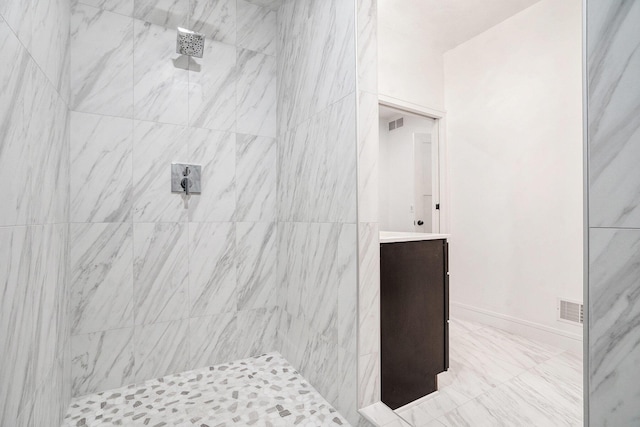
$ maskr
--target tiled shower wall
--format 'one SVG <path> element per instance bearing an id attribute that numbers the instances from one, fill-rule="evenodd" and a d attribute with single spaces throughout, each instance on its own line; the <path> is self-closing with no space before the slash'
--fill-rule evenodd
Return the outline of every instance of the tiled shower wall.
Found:
<path id="1" fill-rule="evenodd" d="M 640 327 L 640 127 L 640 33 L 637 26 L 640 21 L 640 2 L 616 0 L 586 0 L 587 91 L 588 181 L 589 273 L 588 363 L 584 366 L 589 376 L 589 417 L 591 426 L 640 425 L 640 378 L 638 367 L 640 360 Z"/>
<path id="2" fill-rule="evenodd" d="M 68 126 L 69 72 L 69 6 L 66 0 L 5 0 L 0 3 L 0 56 L 4 59 L 0 71 L 0 207 L 0 426 L 32 426 L 59 425 L 70 399 L 69 327 L 68 310 L 67 261 L 69 180 L 68 170 L 69 130 Z"/>
<path id="3" fill-rule="evenodd" d="M 380 352 L 380 257 L 378 200 L 379 194 L 378 152 L 379 148 L 377 26 L 377 0 L 357 0 L 357 37 L 358 127 L 358 220 L 359 272 L 358 285 L 359 289 L 358 308 L 358 404 L 361 409 L 381 400 Z"/>
<path id="4" fill-rule="evenodd" d="M 282 353 L 310 382 L 318 391 L 355 425 L 358 421 L 356 396 L 357 380 L 356 316 L 357 294 L 356 164 L 355 19 L 355 2 L 350 0 L 287 0 L 278 10 L 278 222 L 278 258 L 277 273 L 283 310 L 278 333 L 282 341 Z"/>
<path id="5" fill-rule="evenodd" d="M 71 174 L 70 229 L 71 344 L 73 395 L 81 395 L 190 369 L 245 357 L 277 349 L 276 330 L 279 318 L 276 296 L 277 217 L 276 208 L 276 12 L 263 1 L 258 5 L 243 0 L 113 1 L 82 0 L 71 5 L 71 126 L 70 165 Z M 203 165 L 203 193 L 186 199 L 170 192 L 170 162 L 194 163 Z M 203 59 L 189 59 L 175 53 L 177 25 L 207 34 Z"/>

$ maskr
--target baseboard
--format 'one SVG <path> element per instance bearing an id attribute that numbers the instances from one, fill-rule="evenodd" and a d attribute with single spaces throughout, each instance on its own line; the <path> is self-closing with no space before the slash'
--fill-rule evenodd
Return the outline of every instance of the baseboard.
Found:
<path id="1" fill-rule="evenodd" d="M 451 317 L 483 324 L 508 331 L 525 337 L 534 340 L 578 354 L 583 354 L 583 340 L 582 335 L 569 332 L 526 320 L 461 303 L 452 301 L 450 304 L 450 313 Z"/>

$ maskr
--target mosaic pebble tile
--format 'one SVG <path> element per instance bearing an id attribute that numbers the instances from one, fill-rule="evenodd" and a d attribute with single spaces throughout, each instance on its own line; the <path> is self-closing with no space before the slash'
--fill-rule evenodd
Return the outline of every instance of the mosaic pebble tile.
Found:
<path id="1" fill-rule="evenodd" d="M 237 427 L 241 426 L 270 427 L 298 426 L 302 427 L 349 426 L 348 422 L 278 353 L 274 352 L 251 358 L 168 376 L 121 388 L 77 398 L 72 402 L 61 427 L 126 426 L 170 427 L 175 426 L 220 427 Z"/>

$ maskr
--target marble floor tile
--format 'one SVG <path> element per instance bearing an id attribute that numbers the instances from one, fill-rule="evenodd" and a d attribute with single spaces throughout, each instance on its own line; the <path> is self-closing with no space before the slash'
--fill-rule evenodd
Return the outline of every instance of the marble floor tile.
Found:
<path id="1" fill-rule="evenodd" d="M 439 391 L 394 411 L 397 415 L 414 427 L 467 426 L 471 427 L 518 426 L 582 426 L 582 360 L 581 356 L 526 339 L 497 329 L 469 322 L 451 319 L 450 324 L 451 337 L 450 354 L 450 369 L 438 376 Z"/>
<path id="2" fill-rule="evenodd" d="M 467 333 L 480 329 L 482 325 L 475 323 L 458 319 L 449 319 L 449 330 L 450 336 L 461 336 Z"/>
<path id="3" fill-rule="evenodd" d="M 399 409 L 394 412 L 410 425 L 417 427 L 421 427 L 425 424 L 433 419 L 427 412 L 418 405 L 408 405 Z"/>
<path id="4" fill-rule="evenodd" d="M 253 358 L 245 359 L 168 376 L 138 384 L 83 397 L 73 401 L 61 427 L 76 427 L 100 425 L 153 426 L 265 426 L 280 427 L 296 425 L 301 426 L 349 426 L 348 422 L 278 353 L 269 353 Z"/>

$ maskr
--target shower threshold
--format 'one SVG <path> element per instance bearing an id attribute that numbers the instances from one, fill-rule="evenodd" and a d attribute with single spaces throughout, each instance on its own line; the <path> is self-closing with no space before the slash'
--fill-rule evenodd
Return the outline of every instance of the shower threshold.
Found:
<path id="1" fill-rule="evenodd" d="M 219 427 L 240 426 L 273 427 L 296 426 L 313 427 L 350 425 L 279 353 L 274 352 L 251 358 L 171 375 L 137 384 L 76 398 L 72 402 L 61 427 L 107 426 L 111 425 L 163 427 L 176 426 Z"/>

